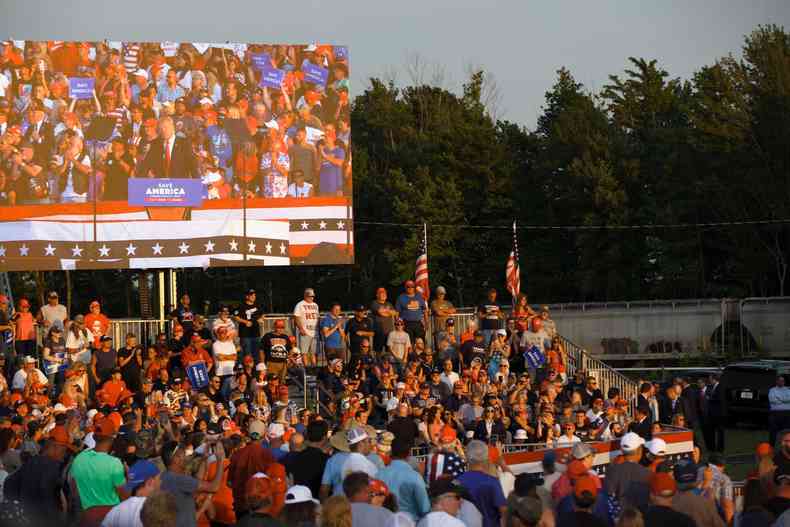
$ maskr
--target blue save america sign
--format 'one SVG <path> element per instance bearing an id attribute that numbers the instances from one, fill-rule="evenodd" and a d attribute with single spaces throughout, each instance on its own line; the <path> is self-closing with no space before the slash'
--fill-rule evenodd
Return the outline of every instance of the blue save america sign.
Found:
<path id="1" fill-rule="evenodd" d="M 202 206 L 203 183 L 197 179 L 167 179 L 133 178 L 128 180 L 128 205 L 152 207 L 153 206 L 174 206 L 197 207 Z"/>

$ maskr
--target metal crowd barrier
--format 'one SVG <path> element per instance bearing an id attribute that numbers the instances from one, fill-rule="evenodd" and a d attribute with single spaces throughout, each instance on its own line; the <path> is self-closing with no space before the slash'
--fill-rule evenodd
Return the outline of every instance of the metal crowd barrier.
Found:
<path id="1" fill-rule="evenodd" d="M 578 368 L 596 377 L 605 396 L 607 390 L 614 386 L 620 389 L 622 397 L 634 402 L 638 393 L 637 383 L 589 354 L 588 352 L 561 335 L 567 354 L 567 372 L 570 377 Z M 122 346 L 128 333 L 135 334 L 141 346 L 152 343 L 159 332 L 163 331 L 170 334 L 172 324 L 170 320 L 144 319 L 111 319 L 109 333 L 113 338 L 115 346 Z M 266 314 L 259 322 L 261 334 L 273 331 L 275 320 L 286 320 L 286 326 L 290 335 L 297 335 L 298 331 L 292 313 Z M 477 318 L 474 308 L 460 308 L 452 317 L 455 321 L 456 334 L 459 336 L 467 330 L 471 321 Z M 433 317 L 430 317 L 426 332 L 426 347 L 433 347 Z M 321 339 L 317 337 L 316 352 L 319 367 L 326 364 L 325 356 L 322 349 Z M 47 328 L 38 325 L 37 342 L 40 348 L 46 334 Z M 211 328 L 215 317 L 207 317 L 206 322 L 207 327 Z M 345 312 L 340 315 L 347 319 L 353 317 L 353 313 Z M 321 318 L 326 313 L 320 313 Z"/>

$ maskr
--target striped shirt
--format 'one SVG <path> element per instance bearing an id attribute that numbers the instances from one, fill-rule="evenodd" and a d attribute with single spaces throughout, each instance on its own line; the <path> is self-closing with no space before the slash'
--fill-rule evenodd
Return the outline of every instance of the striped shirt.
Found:
<path id="1" fill-rule="evenodd" d="M 124 67 L 129 74 L 135 71 L 139 68 L 139 62 L 140 46 L 135 44 L 131 44 L 123 46 L 123 61 Z"/>
<path id="2" fill-rule="evenodd" d="M 129 110 L 127 109 L 125 105 L 120 105 L 114 109 L 106 112 L 106 117 L 115 119 L 116 123 L 116 128 L 121 127 L 124 123 L 125 120 L 130 120 Z"/>

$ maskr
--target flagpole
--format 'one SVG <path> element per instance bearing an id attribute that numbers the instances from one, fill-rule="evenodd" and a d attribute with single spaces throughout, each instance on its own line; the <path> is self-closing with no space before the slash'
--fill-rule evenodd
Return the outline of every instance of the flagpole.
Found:
<path id="1" fill-rule="evenodd" d="M 427 259 L 428 252 L 427 233 L 427 223 L 424 223 L 424 240 L 426 257 Z"/>
<path id="2" fill-rule="evenodd" d="M 517 300 L 516 295 L 514 290 L 511 290 L 512 306 L 515 311 Z M 517 234 L 517 230 L 516 221 L 514 218 L 513 225 L 513 237 L 515 241 Z M 514 253 L 515 261 L 515 265 L 518 270 L 519 268 L 518 253 Z M 520 269 L 519 272 L 520 275 Z"/>

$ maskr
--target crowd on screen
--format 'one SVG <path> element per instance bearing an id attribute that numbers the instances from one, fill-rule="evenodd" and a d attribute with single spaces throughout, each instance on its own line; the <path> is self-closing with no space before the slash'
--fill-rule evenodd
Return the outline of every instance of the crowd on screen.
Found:
<path id="1" fill-rule="evenodd" d="M 320 301 L 309 287 L 288 317 L 270 319 L 251 288 L 236 305 L 223 306 L 209 320 L 196 312 L 187 293 L 172 312 L 170 329 L 142 343 L 132 332 L 113 342 L 112 322 L 95 300 L 84 313 L 70 313 L 53 290 L 41 307 L 22 297 L 12 306 L 0 296 L 0 464 L 3 498 L 0 504 L 0 524 L 106 526 L 368 526 L 543 526 L 732 525 L 785 525 L 790 498 L 790 433 L 781 432 L 776 454 L 768 443 L 757 446 L 755 470 L 746 484 L 743 510 L 737 511 L 724 456 L 708 443 L 708 460 L 701 464 L 699 447 L 689 456 L 676 456 L 667 433 L 682 428 L 695 429 L 715 415 L 716 376 L 699 386 L 681 378 L 662 386 L 644 382 L 635 401 L 626 400 L 615 387 L 602 391 L 595 377 L 575 367 L 546 305 L 534 310 L 522 294 L 513 307 L 503 306 L 492 288 L 480 302 L 473 321 L 463 320 L 441 286 L 427 303 L 410 279 L 391 302 L 387 288 L 379 288 L 369 304 L 353 306 L 353 315 L 344 315 L 342 304 Z M 541 466 L 525 472 L 507 463 L 509 451 L 537 451 Z M 307 372 L 318 378 L 318 404 L 305 407 L 301 385 Z M 599 474 L 599 446 L 616 439 L 620 455 Z"/>
<path id="2" fill-rule="evenodd" d="M 272 198 L 350 195 L 351 179 L 348 60 L 346 49 L 323 45 L 249 45 L 244 52 L 184 43 L 172 48 L 163 44 L 126 42 L 113 46 L 106 42 L 25 41 L 23 50 L 11 41 L 0 42 L 0 205 L 55 203 L 83 203 L 98 200 L 127 200 L 128 178 L 201 178 L 206 199 L 219 199 L 242 196 Z M 264 54 L 270 57 L 265 66 L 284 72 L 279 87 L 261 83 L 261 64 L 252 60 Z M 93 91 L 86 99 L 71 91 L 70 79 L 93 79 Z M 310 66 L 327 70 L 326 84 L 304 73 Z"/>

